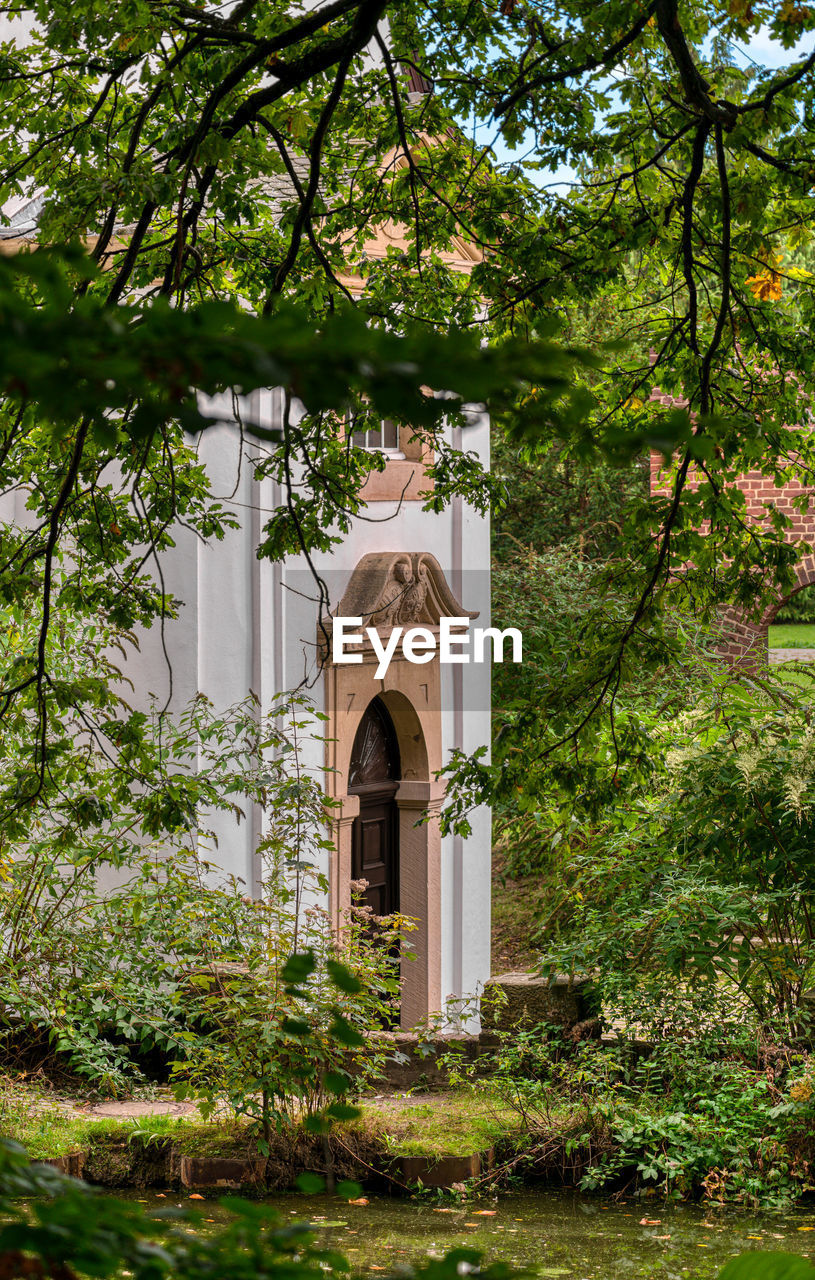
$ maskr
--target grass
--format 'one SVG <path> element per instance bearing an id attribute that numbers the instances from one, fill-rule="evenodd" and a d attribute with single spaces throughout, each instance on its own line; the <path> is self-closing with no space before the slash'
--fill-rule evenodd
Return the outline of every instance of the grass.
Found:
<path id="1" fill-rule="evenodd" d="M 143 1144 L 165 1136 L 182 1147 L 185 1154 L 226 1156 L 250 1154 L 254 1153 L 254 1144 L 245 1127 L 232 1121 L 204 1121 L 159 1114 L 123 1119 L 77 1115 L 73 1099 L 55 1100 L 40 1088 L 15 1078 L 0 1075 L 0 1134 L 17 1142 L 35 1159 L 49 1159 L 69 1155 L 100 1142 L 129 1142 L 137 1137 Z"/>
<path id="2" fill-rule="evenodd" d="M 815 649 L 815 624 L 777 624 L 768 627 L 768 643 L 770 649 L 779 648 L 810 648 Z"/>
<path id="3" fill-rule="evenodd" d="M 349 1130 L 362 1129 L 369 1137 L 380 1138 L 391 1155 L 438 1159 L 450 1155 L 465 1156 L 484 1151 L 520 1128 L 518 1114 L 498 1100 L 485 1086 L 477 1091 L 457 1090 L 442 1094 L 395 1098 L 362 1104 L 360 1118 L 349 1125 Z"/>
<path id="4" fill-rule="evenodd" d="M 545 892 L 540 874 L 513 879 L 507 875 L 505 853 L 498 847 L 493 851 L 492 938 L 492 974 L 533 970 L 537 965 L 541 949 L 534 947 L 535 922 L 543 912 L 545 904 Z"/>
<path id="5" fill-rule="evenodd" d="M 65 1102 L 57 1103 L 26 1083 L 0 1077 L 0 1133 L 24 1146 L 33 1159 L 50 1159 L 86 1150 L 101 1143 L 114 1144 L 137 1142 L 147 1147 L 157 1140 L 169 1139 L 181 1154 L 191 1156 L 246 1157 L 257 1153 L 256 1143 L 246 1124 L 231 1119 L 205 1121 L 166 1115 L 152 1115 L 131 1119 L 96 1119 L 79 1115 Z M 474 1092 L 470 1089 L 417 1097 L 400 1095 L 361 1102 L 359 1117 L 341 1126 L 342 1135 L 355 1146 L 360 1143 L 385 1155 L 425 1156 L 429 1158 L 481 1152 L 519 1128 L 517 1114 L 499 1102 L 485 1086 Z"/>
<path id="6" fill-rule="evenodd" d="M 57 1110 L 32 1113 L 21 1112 L 11 1123 L 3 1116 L 2 1125 L 3 1136 L 8 1137 L 21 1144 L 33 1159 L 49 1159 L 68 1155 L 86 1148 L 92 1140 L 116 1135 L 121 1126 L 118 1121 L 104 1120 L 94 1121 L 69 1117 Z"/>

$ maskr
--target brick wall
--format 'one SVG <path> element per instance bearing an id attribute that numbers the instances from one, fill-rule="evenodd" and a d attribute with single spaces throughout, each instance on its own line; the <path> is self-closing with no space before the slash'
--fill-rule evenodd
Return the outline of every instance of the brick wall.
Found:
<path id="1" fill-rule="evenodd" d="M 790 518 L 791 524 L 785 536 L 789 542 L 807 541 L 815 546 L 815 487 L 805 487 L 793 477 L 780 488 L 771 479 L 758 472 L 747 472 L 736 481 L 746 498 L 746 518 L 759 527 L 768 523 L 768 507 L 774 507 Z M 760 618 L 749 617 L 734 607 L 726 607 L 720 612 L 721 639 L 717 647 L 724 658 L 733 664 L 751 666 L 766 660 L 768 626 L 783 602 L 788 596 L 779 596 Z M 669 482 L 661 454 L 651 454 L 651 493 L 668 493 Z M 798 590 L 815 582 L 815 555 L 802 556 L 797 567 Z M 795 510 L 793 500 L 805 493 L 811 498 L 810 510 L 806 512 Z M 688 486 L 693 488 L 697 482 L 689 471 Z M 667 403 L 672 403 L 668 397 L 654 396 Z"/>

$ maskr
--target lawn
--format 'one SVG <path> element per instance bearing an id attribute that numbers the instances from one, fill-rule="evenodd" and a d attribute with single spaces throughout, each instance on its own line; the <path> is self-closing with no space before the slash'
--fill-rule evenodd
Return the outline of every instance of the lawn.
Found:
<path id="1" fill-rule="evenodd" d="M 815 624 L 779 624 L 768 627 L 768 644 L 770 649 L 779 648 L 810 648 L 815 649 Z"/>

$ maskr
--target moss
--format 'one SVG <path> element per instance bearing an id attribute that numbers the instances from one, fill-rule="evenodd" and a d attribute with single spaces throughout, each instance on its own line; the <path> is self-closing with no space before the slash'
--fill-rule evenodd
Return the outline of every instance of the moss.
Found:
<path id="1" fill-rule="evenodd" d="M 91 1140 L 88 1144 L 83 1176 L 87 1181 L 110 1187 L 123 1187 L 136 1185 L 136 1151 L 129 1143 L 115 1140 Z"/>
<path id="2" fill-rule="evenodd" d="M 418 1098 L 409 1096 L 362 1104 L 362 1117 L 345 1127 L 350 1133 L 360 1129 L 379 1139 L 385 1152 L 393 1156 L 418 1156 L 440 1158 L 446 1155 L 468 1155 L 483 1151 L 519 1134 L 518 1114 L 499 1102 L 486 1087 L 478 1092 L 458 1091 Z"/>
<path id="3" fill-rule="evenodd" d="M 248 1125 L 236 1120 L 203 1121 L 156 1114 L 130 1120 L 93 1120 L 44 1103 L 37 1093 L 16 1087 L 14 1105 L 4 1107 L 2 1133 L 20 1142 L 34 1158 L 47 1159 L 82 1151 L 86 1154 L 84 1176 L 90 1181 L 111 1187 L 171 1185 L 177 1180 L 180 1156 L 246 1158 L 257 1155 L 257 1141 Z M 494 1147 L 500 1152 L 515 1152 L 524 1143 L 517 1116 L 484 1088 L 420 1096 L 397 1096 L 364 1102 L 359 1118 L 334 1127 L 327 1146 L 336 1179 L 388 1179 L 387 1170 L 399 1156 L 421 1156 L 429 1158 L 470 1154 Z M 285 1125 L 275 1132 L 268 1157 L 266 1179 L 269 1190 L 289 1189 L 301 1171 L 325 1171 L 327 1148 L 322 1136 L 307 1132 L 301 1125 Z"/>

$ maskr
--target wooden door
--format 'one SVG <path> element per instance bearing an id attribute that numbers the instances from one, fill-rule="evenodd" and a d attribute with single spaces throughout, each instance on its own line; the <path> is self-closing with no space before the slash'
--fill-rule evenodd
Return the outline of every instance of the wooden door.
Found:
<path id="1" fill-rule="evenodd" d="M 386 916 L 399 909 L 399 815 L 395 798 L 399 783 L 400 769 L 397 739 L 389 714 L 380 699 L 375 698 L 368 706 L 358 729 L 353 746 L 349 774 L 349 793 L 360 797 L 360 811 L 352 830 L 352 879 L 368 881 L 361 900 L 371 907 L 376 916 Z"/>

